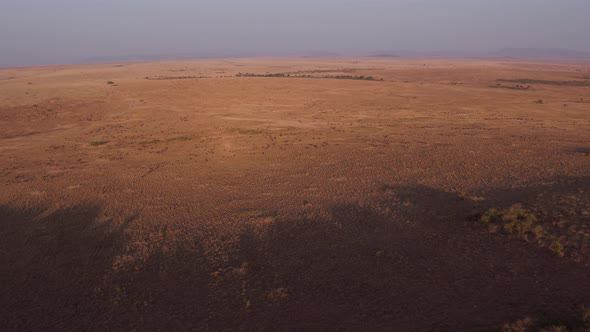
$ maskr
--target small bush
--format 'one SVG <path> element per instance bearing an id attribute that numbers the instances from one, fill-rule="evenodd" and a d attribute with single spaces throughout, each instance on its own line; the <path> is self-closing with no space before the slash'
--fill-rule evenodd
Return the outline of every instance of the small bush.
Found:
<path id="1" fill-rule="evenodd" d="M 488 225 L 497 218 L 500 214 L 500 213 L 497 209 L 493 208 L 492 208 L 488 210 L 481 216 L 480 221 L 483 225 L 487 226 Z"/>
<path id="2" fill-rule="evenodd" d="M 109 141 L 94 141 L 90 142 L 90 145 L 93 146 L 99 146 L 104 145 L 109 143 Z"/>
<path id="3" fill-rule="evenodd" d="M 536 240 L 538 240 L 542 238 L 544 234 L 544 230 L 542 226 L 540 225 L 536 225 L 532 230 L 533 235 L 534 235 Z"/>
<path id="4" fill-rule="evenodd" d="M 503 332 L 526 332 L 530 330 L 534 325 L 534 321 L 530 318 L 526 318 L 517 321 L 513 323 L 509 323 L 504 325 L 501 330 Z"/>
<path id="5" fill-rule="evenodd" d="M 497 233 L 500 227 L 498 226 L 500 225 L 494 224 L 490 224 L 489 223 L 488 228 L 489 233 Z"/>
<path id="6" fill-rule="evenodd" d="M 107 84 L 109 85 L 113 85 L 116 84 L 112 81 L 108 81 Z"/>
<path id="7" fill-rule="evenodd" d="M 288 299 L 289 295 L 288 289 L 286 288 L 280 287 L 282 288 L 278 288 L 271 290 L 267 296 L 267 299 L 272 302 L 274 302 Z"/>
<path id="8" fill-rule="evenodd" d="M 484 201 L 485 199 L 485 198 L 481 196 L 471 195 L 469 193 L 462 191 L 457 194 L 459 200 L 464 201 L 470 201 L 477 202 Z"/>
<path id="9" fill-rule="evenodd" d="M 554 241 L 549 248 L 552 251 L 556 254 L 561 257 L 564 257 L 565 253 L 564 246 L 558 241 Z"/>

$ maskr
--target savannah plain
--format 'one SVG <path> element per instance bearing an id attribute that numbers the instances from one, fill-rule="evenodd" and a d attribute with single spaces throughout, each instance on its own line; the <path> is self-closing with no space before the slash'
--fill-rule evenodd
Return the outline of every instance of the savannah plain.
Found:
<path id="1" fill-rule="evenodd" d="M 590 324 L 590 61 L 550 61 L 375 58 L 285 58 L 277 59 L 227 59 L 0 69 L 0 326 L 2 330 L 203 330 L 268 330 L 525 331 L 551 327 L 583 332 Z"/>

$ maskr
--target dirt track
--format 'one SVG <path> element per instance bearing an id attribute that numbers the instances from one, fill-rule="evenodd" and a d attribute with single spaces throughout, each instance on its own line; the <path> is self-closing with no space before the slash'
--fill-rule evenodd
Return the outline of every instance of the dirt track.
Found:
<path id="1" fill-rule="evenodd" d="M 538 84 L 523 88 L 497 79 L 579 81 L 590 72 L 590 63 L 396 59 L 238 59 L 0 70 L 0 326 L 4 330 L 188 330 L 472 330 L 493 329 L 518 318 L 542 316 L 568 320 L 590 301 L 590 87 Z M 563 258 L 542 244 L 488 231 L 476 219 L 489 208 L 503 208 L 521 203 L 566 246 Z M 288 77 L 234 77 L 239 73 L 295 73 L 316 76 L 355 75 L 371 76 L 384 81 Z"/>

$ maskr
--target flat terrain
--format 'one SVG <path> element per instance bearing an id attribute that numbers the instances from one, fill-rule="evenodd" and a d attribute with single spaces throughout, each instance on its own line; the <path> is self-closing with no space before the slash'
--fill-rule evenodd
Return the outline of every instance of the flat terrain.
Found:
<path id="1" fill-rule="evenodd" d="M 525 317 L 548 320 L 574 328 L 581 312 L 590 302 L 590 62 L 371 58 L 342 59 L 287 58 L 281 59 L 233 59 L 0 69 L 0 330 L 342 330 L 429 330 L 468 331 L 493 330 Z"/>

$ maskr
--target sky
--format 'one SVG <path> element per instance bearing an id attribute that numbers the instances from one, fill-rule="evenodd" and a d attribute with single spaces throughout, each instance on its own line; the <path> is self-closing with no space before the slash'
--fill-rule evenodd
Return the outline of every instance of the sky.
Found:
<path id="1" fill-rule="evenodd" d="M 141 57 L 197 57 L 339 55 L 367 55 L 384 53 L 429 54 L 476 54 L 496 51 L 505 48 L 566 48 L 590 52 L 590 0 L 294 0 L 4 0 L 0 0 L 0 67 L 30 65 L 77 63 L 96 60 Z"/>

